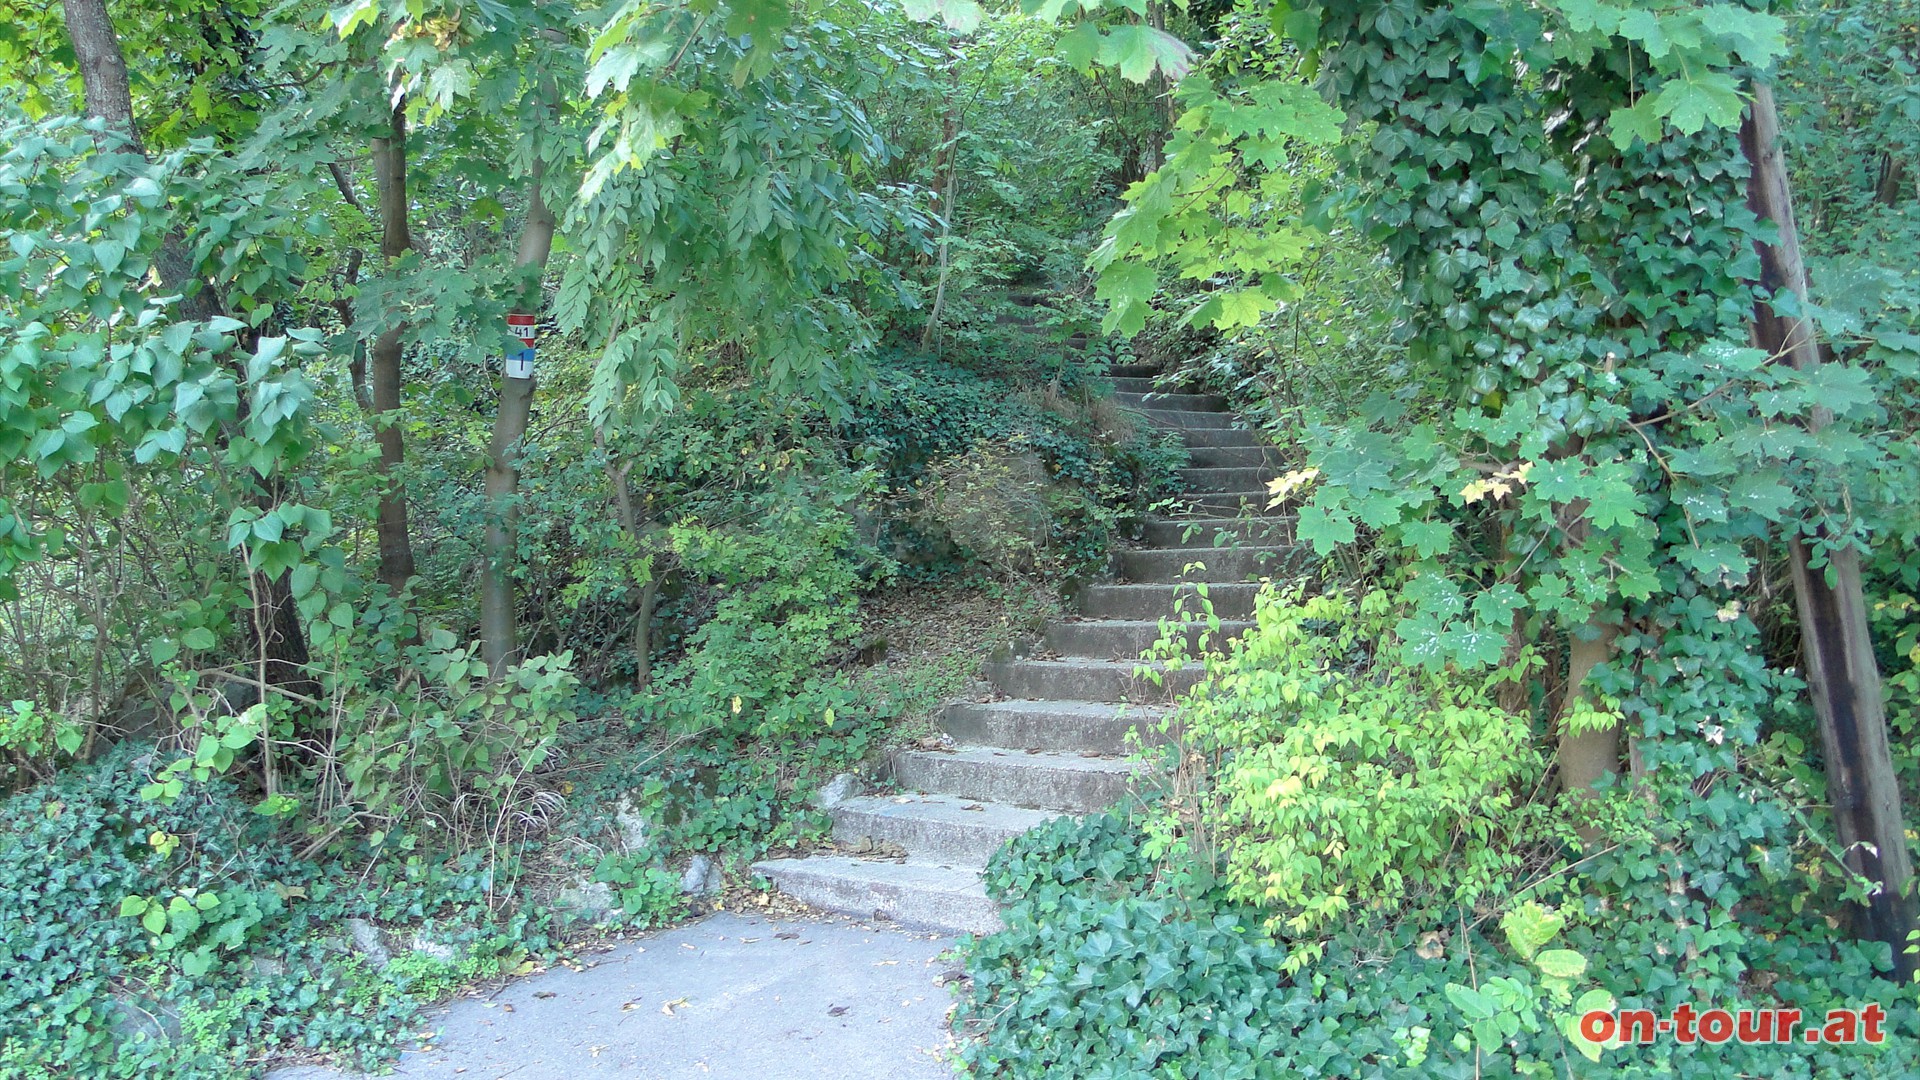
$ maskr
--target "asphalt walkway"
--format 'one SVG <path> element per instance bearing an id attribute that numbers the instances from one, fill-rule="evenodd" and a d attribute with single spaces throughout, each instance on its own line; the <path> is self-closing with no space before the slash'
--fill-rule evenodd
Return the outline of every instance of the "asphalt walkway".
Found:
<path id="1" fill-rule="evenodd" d="M 944 1080 L 953 1076 L 947 1018 L 955 996 L 945 985 L 959 966 L 943 956 L 952 939 L 880 928 L 844 920 L 797 920 L 722 913 L 621 945 L 583 961 L 584 971 L 562 967 L 513 981 L 490 993 L 456 1001 L 421 1027 L 437 1037 L 402 1056 L 392 1076 L 425 1080 L 536 1080 L 735 1078 L 756 1080 Z M 275 1069 L 268 1080 L 359 1080 L 363 1074 L 316 1067 Z"/>

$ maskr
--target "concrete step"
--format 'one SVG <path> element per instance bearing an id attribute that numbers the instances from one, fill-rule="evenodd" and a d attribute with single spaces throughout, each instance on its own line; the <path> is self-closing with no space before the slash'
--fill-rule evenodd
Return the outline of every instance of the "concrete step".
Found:
<path id="1" fill-rule="evenodd" d="M 1179 471 L 1184 491 L 1191 493 L 1197 493 L 1264 490 L 1268 482 L 1277 475 L 1275 471 L 1262 466 L 1244 467 L 1201 467 L 1186 467 Z"/>
<path id="2" fill-rule="evenodd" d="M 1184 599 L 1184 610 L 1191 617 L 1199 617 L 1204 611 L 1194 584 L 1103 584 L 1088 586 L 1080 592 L 1077 604 L 1078 613 L 1089 617 L 1142 620 L 1174 617 L 1177 602 Z M 1254 598 L 1260 586 L 1253 583 L 1239 584 L 1210 584 L 1205 587 L 1215 615 L 1223 619 L 1246 619 L 1252 616 Z"/>
<path id="3" fill-rule="evenodd" d="M 1233 429 L 1239 422 L 1237 415 L 1227 411 L 1204 411 L 1130 406 L 1132 410 L 1145 418 L 1150 425 L 1164 429 L 1184 431 Z"/>
<path id="4" fill-rule="evenodd" d="M 1127 392 L 1116 392 L 1113 399 L 1126 408 L 1160 411 L 1205 412 L 1226 412 L 1229 408 L 1227 399 L 1219 395 L 1172 392 L 1155 392 L 1147 394 Z"/>
<path id="5" fill-rule="evenodd" d="M 753 870 L 771 880 L 784 892 L 814 907 L 864 918 L 880 917 L 910 928 L 985 935 L 1001 928 L 998 907 L 988 898 L 977 870 L 913 861 L 898 863 L 831 856 L 818 857 L 774 860 L 754 864 Z"/>
<path id="6" fill-rule="evenodd" d="M 1140 363 L 1132 363 L 1113 366 L 1108 369 L 1107 376 L 1115 378 L 1155 378 L 1163 373 L 1162 367 L 1156 364 Z"/>
<path id="7" fill-rule="evenodd" d="M 1144 525 L 1142 541 L 1152 547 L 1216 547 L 1227 545 L 1283 546 L 1294 542 L 1294 517 L 1287 515 L 1270 517 L 1223 518 L 1169 518 L 1150 521 Z"/>
<path id="8" fill-rule="evenodd" d="M 1112 389 L 1116 394 L 1145 394 L 1173 388 L 1163 388 L 1158 385 L 1159 379 L 1152 377 L 1119 377 L 1107 379 Z"/>
<path id="9" fill-rule="evenodd" d="M 1204 448 L 1243 448 L 1264 446 L 1265 442 L 1260 433 L 1246 428 L 1228 427 L 1184 427 L 1177 429 L 1189 450 Z M 1199 416 L 1211 416 L 1217 414 L 1192 414 Z"/>
<path id="10" fill-rule="evenodd" d="M 904 787 L 1015 806 L 1078 813 L 1095 813 L 1122 802 L 1135 787 L 1140 767 L 1124 758 L 1094 757 L 1063 753 L 1036 753 L 991 747 L 977 747 L 953 751 L 904 751 L 894 755 L 892 766 L 895 779 Z"/>
<path id="11" fill-rule="evenodd" d="M 1163 672 L 1159 682 L 1135 671 L 1142 666 L 1134 661 L 1115 661 L 1078 658 L 1058 660 L 1018 659 L 984 665 L 983 673 L 998 691 L 1009 697 L 1033 700 L 1064 700 L 1151 703 L 1169 701 L 1199 680 L 1201 673 L 1195 666 Z"/>
<path id="12" fill-rule="evenodd" d="M 1105 659 L 1135 659 L 1158 642 L 1164 632 L 1160 621 L 1138 620 L 1056 620 L 1049 623 L 1044 631 L 1043 642 L 1048 649 L 1063 656 Z M 1196 621 L 1176 624 L 1189 654 L 1197 653 L 1201 636 L 1209 630 L 1207 623 Z M 1209 641 L 1217 649 L 1252 626 L 1252 622 L 1224 620 Z"/>
<path id="13" fill-rule="evenodd" d="M 1176 497 L 1190 508 L 1211 513 L 1224 512 L 1229 515 L 1245 512 L 1256 514 L 1264 513 L 1272 499 L 1271 495 L 1263 488 L 1242 490 L 1206 492 L 1189 492 Z"/>
<path id="14" fill-rule="evenodd" d="M 974 801 L 949 795 L 916 794 L 896 796 L 875 796 L 850 799 L 832 810 L 834 838 L 852 842 L 864 837 L 891 842 L 905 848 L 910 857 L 949 865 L 983 867 L 990 856 L 1006 841 L 1059 815 L 1044 811 Z"/>
<path id="15" fill-rule="evenodd" d="M 1139 583 L 1186 581 L 1237 582 L 1278 574 L 1295 559 L 1294 549 L 1286 547 L 1195 547 L 1134 549 L 1119 553 L 1119 571 L 1124 580 Z"/>
<path id="16" fill-rule="evenodd" d="M 1259 446 L 1245 446 L 1223 447 L 1203 446 L 1189 448 L 1189 467 L 1195 469 L 1258 468 L 1266 471 L 1269 478 L 1278 474 L 1284 468 L 1285 460 L 1278 449 Z"/>
<path id="17" fill-rule="evenodd" d="M 1137 727 L 1146 743 L 1155 744 L 1163 738 L 1154 730 L 1168 711 L 1160 707 L 1074 701 L 1004 701 L 985 703 L 959 702 L 947 706 L 940 715 L 940 727 L 961 745 L 1026 750 L 1121 754 L 1129 752 L 1127 733 Z"/>

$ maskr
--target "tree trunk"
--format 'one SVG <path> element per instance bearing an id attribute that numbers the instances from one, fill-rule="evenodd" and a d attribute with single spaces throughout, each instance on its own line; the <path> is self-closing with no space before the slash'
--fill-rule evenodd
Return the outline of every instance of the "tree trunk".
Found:
<path id="1" fill-rule="evenodd" d="M 517 549 L 517 495 L 519 474 L 515 455 L 528 427 L 535 386 L 534 378 L 508 378 L 503 376 L 498 410 L 489 446 L 484 488 L 487 510 L 481 579 L 481 629 L 483 656 L 494 678 L 498 678 L 517 660 L 517 619 L 514 578 Z M 533 283 L 515 306 L 515 313 L 538 314 L 543 301 L 538 278 L 550 255 L 556 221 L 541 192 L 544 168 L 536 152 L 529 191 L 529 209 L 517 244 L 516 265 L 527 271 Z"/>
<path id="2" fill-rule="evenodd" d="M 1876 661 L 1872 649 L 1858 552 L 1849 546 L 1831 551 L 1825 571 L 1813 566 L 1812 546 L 1797 531 L 1789 543 L 1809 688 L 1825 755 L 1834 823 L 1849 867 L 1880 886 L 1857 913 L 1857 932 L 1890 945 L 1899 981 L 1910 979 L 1916 963 L 1905 951 L 1914 922 L 1911 866 Z M 1777 137 L 1777 119 L 1770 87 L 1757 83 L 1740 139 L 1752 167 L 1748 190 L 1749 208 L 1778 227 L 1779 243 L 1759 246 L 1763 285 L 1773 296 L 1791 292 L 1804 300 L 1807 286 L 1792 209 L 1790 187 Z M 1805 318 L 1785 317 L 1764 302 L 1756 304 L 1753 327 L 1756 344 L 1805 372 L 1821 364 L 1813 326 Z M 1832 420 L 1825 409 L 1816 409 L 1806 422 L 1814 431 Z"/>
<path id="3" fill-rule="evenodd" d="M 125 150 L 146 156 L 133 118 L 128 71 L 116 30 L 102 0 L 63 0 L 63 14 L 83 83 L 83 97 L 89 116 L 102 118 L 126 136 Z M 284 574 L 255 590 L 253 619 L 255 653 L 265 682 L 296 697 L 316 698 L 319 689 L 306 669 L 311 656 L 291 593 L 290 575 Z M 174 229 L 163 240 L 155 263 L 165 289 L 183 294 L 180 313 L 190 320 L 203 322 L 224 312 L 219 293 L 195 274 L 180 232 Z M 277 476 L 269 478 L 254 493 L 254 503 L 263 510 L 274 508 L 284 495 L 284 481 Z M 243 393 L 238 404 L 243 417 L 250 404 Z"/>
<path id="4" fill-rule="evenodd" d="M 83 83 L 83 95 L 87 116 L 102 118 L 126 138 L 125 150 L 144 156 L 144 147 L 133 118 L 129 77 L 115 27 L 102 0 L 63 0 L 63 16 Z"/>
<path id="5" fill-rule="evenodd" d="M 1890 153 L 1882 153 L 1875 185 L 1875 201 L 1886 206 L 1896 206 L 1904 193 L 1906 177 L 1905 163 L 1899 158 Z"/>
<path id="6" fill-rule="evenodd" d="M 943 124 L 943 150 L 940 157 L 944 164 L 944 183 L 940 201 L 942 227 L 939 242 L 938 270 L 936 289 L 921 340 L 922 348 L 929 347 L 936 337 L 943 310 L 951 266 L 950 257 L 951 234 L 956 215 L 957 167 L 957 144 L 963 117 L 960 101 L 960 65 L 962 58 L 956 50 L 953 59 L 951 96 Z"/>
<path id="7" fill-rule="evenodd" d="M 1614 724 L 1601 729 L 1576 732 L 1569 731 L 1563 718 L 1557 753 L 1562 790 L 1570 794 L 1587 791 L 1606 777 L 1617 775 L 1620 768 L 1620 725 Z M 1617 624 L 1595 617 L 1585 628 L 1594 635 L 1589 641 L 1572 635 L 1568 642 L 1568 669 L 1566 699 L 1569 704 L 1583 696 L 1582 685 L 1592 670 L 1612 657 L 1619 628 Z"/>
<path id="8" fill-rule="evenodd" d="M 376 518 L 380 580 L 397 595 L 415 574 L 404 486 L 399 479 L 406 458 L 400 419 L 404 324 L 396 324 L 379 334 L 370 351 L 369 386 L 383 485 Z M 390 136 L 371 141 L 382 230 L 381 255 L 389 267 L 411 247 L 406 160 L 406 125 L 404 99 L 390 111 Z"/>

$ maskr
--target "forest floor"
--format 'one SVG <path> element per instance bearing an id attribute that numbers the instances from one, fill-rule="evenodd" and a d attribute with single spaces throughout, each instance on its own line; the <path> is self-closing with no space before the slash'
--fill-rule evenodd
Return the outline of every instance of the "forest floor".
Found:
<path id="1" fill-rule="evenodd" d="M 810 1080 L 827 1076 L 852 1080 L 929 1080 L 951 1076 L 948 1018 L 961 965 L 947 956 L 953 939 L 827 916 L 789 918 L 722 913 L 616 945 L 608 951 L 457 999 L 430 1020 L 421 1040 L 395 1063 L 393 1076 L 437 1080 L 579 1080 L 596 1077 L 648 1080 L 695 1077 Z M 360 1080 L 368 1074 L 311 1066 L 276 1069 L 268 1080 Z"/>

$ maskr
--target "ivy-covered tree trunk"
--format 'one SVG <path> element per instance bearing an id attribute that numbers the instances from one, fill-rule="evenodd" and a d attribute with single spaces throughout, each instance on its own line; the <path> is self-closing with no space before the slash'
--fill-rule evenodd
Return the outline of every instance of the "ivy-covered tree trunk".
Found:
<path id="1" fill-rule="evenodd" d="M 380 332 L 370 351 L 370 394 L 383 483 L 376 519 L 380 580 L 397 595 L 415 573 L 405 489 L 398 477 L 404 466 L 404 439 L 400 423 L 404 324 L 397 323 Z M 371 141 L 382 231 L 381 255 L 389 266 L 411 248 L 406 156 L 407 130 L 404 99 L 391 110 L 389 135 Z"/>
<path id="2" fill-rule="evenodd" d="M 1901 980 L 1911 977 L 1915 962 L 1906 953 L 1908 935 L 1914 928 L 1912 873 L 1898 785 L 1891 754 L 1880 677 L 1872 646 L 1858 551 L 1842 539 L 1827 551 L 1825 567 L 1816 566 L 1813 545 L 1796 530 L 1789 543 L 1807 678 L 1826 762 L 1832 816 L 1850 868 L 1880 885 L 1860 913 L 1862 934 L 1890 944 Z M 1759 245 L 1763 285 L 1770 295 L 1806 297 L 1807 285 L 1792 208 L 1790 187 L 1777 137 L 1777 120 L 1770 87 L 1758 83 L 1740 136 L 1752 168 L 1748 192 L 1749 208 L 1778 228 L 1778 242 Z M 1783 314 L 1763 302 L 1756 305 L 1753 328 L 1756 345 L 1804 372 L 1822 364 L 1813 327 L 1808 318 Z M 1830 420 L 1818 408 L 1807 422 L 1815 431 Z"/>
<path id="3" fill-rule="evenodd" d="M 503 377 L 498 411 L 490 440 L 484 490 L 488 512 L 483 551 L 481 602 L 482 655 L 496 679 L 517 659 L 517 624 L 514 573 L 517 548 L 517 501 L 519 472 L 515 455 L 529 425 L 535 382 L 531 374 L 526 378 Z M 518 240 L 516 263 L 532 280 L 514 311 L 538 315 L 541 297 L 538 279 L 550 256 L 556 221 L 541 192 L 544 170 L 536 154 L 529 191 L 528 213 Z"/>

